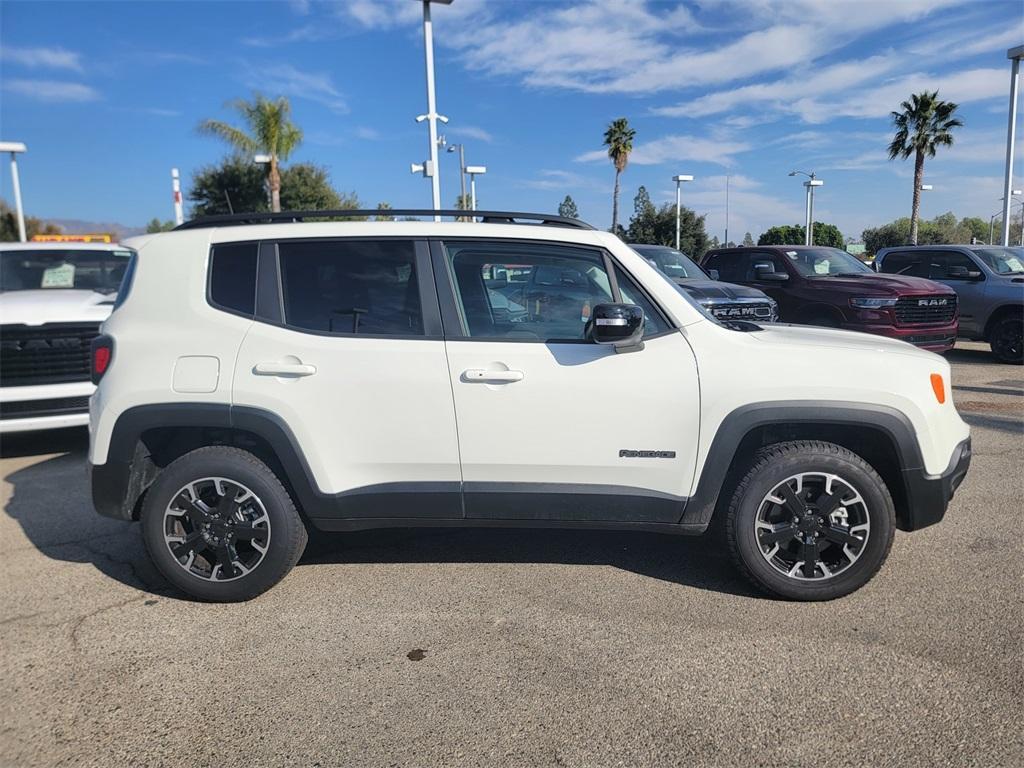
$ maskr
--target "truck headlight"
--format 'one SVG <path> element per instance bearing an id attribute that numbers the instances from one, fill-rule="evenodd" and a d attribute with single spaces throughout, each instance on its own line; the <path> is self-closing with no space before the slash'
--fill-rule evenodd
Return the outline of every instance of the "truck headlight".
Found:
<path id="1" fill-rule="evenodd" d="M 881 297 L 855 297 L 850 299 L 851 306 L 862 309 L 874 309 L 895 306 L 899 298 Z"/>

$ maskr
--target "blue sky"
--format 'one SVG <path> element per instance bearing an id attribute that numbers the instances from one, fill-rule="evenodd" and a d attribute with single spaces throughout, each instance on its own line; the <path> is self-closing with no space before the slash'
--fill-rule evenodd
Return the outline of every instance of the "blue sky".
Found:
<path id="1" fill-rule="evenodd" d="M 816 218 L 836 223 L 848 236 L 910 212 L 912 163 L 887 161 L 888 113 L 912 92 L 932 87 L 959 104 L 965 122 L 954 147 L 928 163 L 922 214 L 992 215 L 1000 206 L 1009 81 L 1006 49 L 1024 42 L 1024 16 L 1020 2 L 935 0 L 631 2 L 546 2 L 455 0 L 451 6 L 434 6 L 438 110 L 452 120 L 443 130 L 450 142 L 465 142 L 468 162 L 489 167 L 478 188 L 481 208 L 553 211 L 567 193 L 575 197 L 582 217 L 605 228 L 610 223 L 613 170 L 600 146 L 603 129 L 612 118 L 627 116 L 637 131 L 635 150 L 622 180 L 622 206 L 627 219 L 637 187 L 645 184 L 656 202 L 674 200 L 673 174 L 692 173 L 698 180 L 684 186 L 684 202 L 707 216 L 709 232 L 723 237 L 726 175 L 730 176 L 730 238 L 803 219 L 803 190 L 790 169 L 814 170 L 826 182 L 816 196 Z M 194 131 L 203 117 L 234 118 L 223 103 L 255 90 L 288 96 L 306 139 L 292 160 L 323 164 L 340 190 L 355 191 L 370 208 L 385 199 L 395 207 L 429 207 L 429 181 L 409 173 L 409 163 L 427 157 L 426 129 L 413 118 L 426 110 L 420 5 L 412 0 L 325 2 L 5 2 L 0 7 L 0 127 L 3 139 L 27 142 L 29 151 L 20 164 L 25 207 L 33 215 L 138 224 L 172 215 L 169 170 L 181 167 L 186 191 L 193 170 L 224 155 L 223 145 Z M 458 193 L 457 160 L 442 154 L 442 199 L 452 205 Z M 9 169 L 4 162 L 0 195 L 11 201 Z"/>

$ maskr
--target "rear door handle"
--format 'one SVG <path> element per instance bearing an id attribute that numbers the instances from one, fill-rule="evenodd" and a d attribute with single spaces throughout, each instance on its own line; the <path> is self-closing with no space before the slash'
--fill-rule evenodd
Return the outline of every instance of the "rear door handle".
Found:
<path id="1" fill-rule="evenodd" d="M 255 365 L 254 372 L 257 375 L 295 377 L 303 377 L 315 374 L 317 370 L 315 366 L 306 364 L 293 364 L 273 362 L 263 362 Z"/>
<path id="2" fill-rule="evenodd" d="M 514 370 L 502 371 L 495 371 L 480 369 L 469 369 L 463 372 L 464 379 L 469 382 L 478 382 L 509 383 L 523 380 L 525 374 L 521 371 Z"/>

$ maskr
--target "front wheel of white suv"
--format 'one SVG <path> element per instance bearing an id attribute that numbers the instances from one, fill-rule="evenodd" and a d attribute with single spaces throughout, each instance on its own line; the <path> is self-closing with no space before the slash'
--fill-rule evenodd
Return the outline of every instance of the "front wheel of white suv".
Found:
<path id="1" fill-rule="evenodd" d="M 278 478 L 263 462 L 247 451 L 225 446 L 210 446 L 191 451 L 164 468 L 147 492 L 141 515 L 143 541 L 155 565 L 169 582 L 194 598 L 207 601 L 235 602 L 251 599 L 278 583 L 301 557 L 308 535 L 291 499 Z"/>
<path id="2" fill-rule="evenodd" d="M 737 565 L 754 584 L 768 593 L 788 599 L 814 601 L 834 599 L 857 590 L 872 578 L 887 557 L 894 535 L 895 515 L 892 499 L 884 481 L 864 459 L 839 445 L 816 441 L 798 441 L 771 445 L 759 452 L 752 467 L 737 487 L 728 510 L 727 531 L 730 548 Z"/>

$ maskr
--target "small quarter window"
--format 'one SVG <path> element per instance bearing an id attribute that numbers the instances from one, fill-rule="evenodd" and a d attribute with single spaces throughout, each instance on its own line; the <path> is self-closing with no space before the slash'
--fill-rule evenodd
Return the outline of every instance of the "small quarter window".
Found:
<path id="1" fill-rule="evenodd" d="M 254 316 L 258 243 L 240 243 L 214 246 L 211 259 L 210 298 L 213 304 L 220 308 L 250 316 Z"/>

